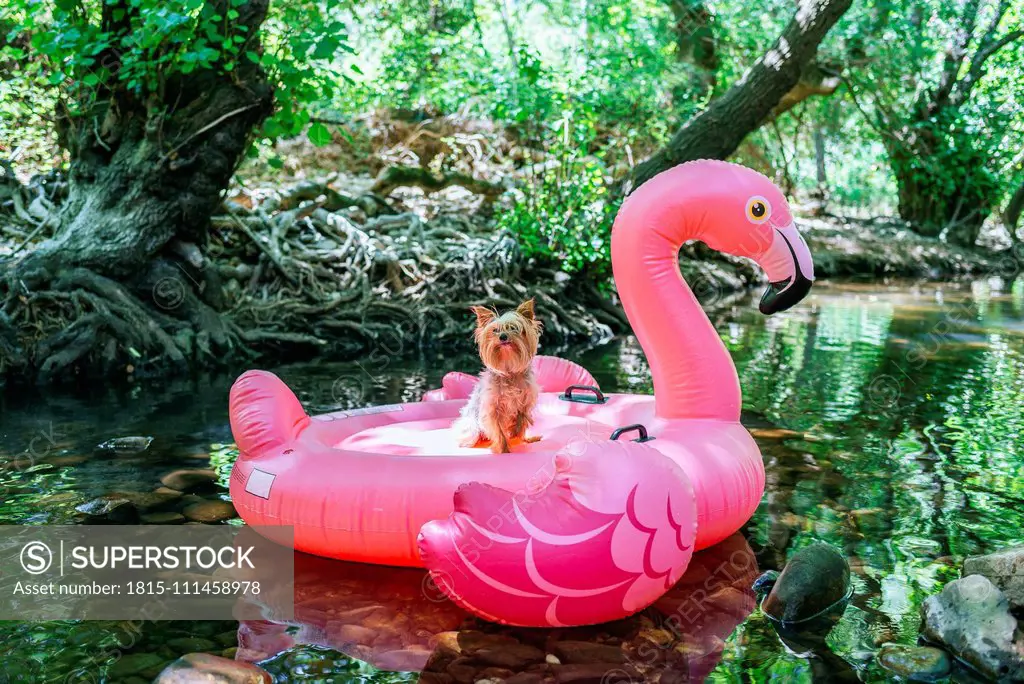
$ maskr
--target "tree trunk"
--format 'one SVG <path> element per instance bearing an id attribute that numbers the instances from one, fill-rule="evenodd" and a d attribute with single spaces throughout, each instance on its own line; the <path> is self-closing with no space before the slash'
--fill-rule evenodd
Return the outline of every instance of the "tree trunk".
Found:
<path id="1" fill-rule="evenodd" d="M 819 123 L 813 130 L 813 140 L 815 152 L 816 170 L 816 186 L 810 195 L 813 202 L 812 215 L 819 216 L 825 214 L 827 210 L 828 198 L 828 188 L 825 153 L 825 138 L 822 127 Z"/>
<path id="2" fill-rule="evenodd" d="M 1024 181 L 1022 181 L 1010 199 L 1002 215 L 1004 225 L 1009 233 L 1011 240 L 1015 243 L 1019 241 L 1017 234 L 1017 228 L 1022 212 L 1024 212 Z"/>
<path id="3" fill-rule="evenodd" d="M 829 30 L 850 7 L 852 0 L 801 0 L 796 14 L 773 45 L 748 71 L 738 82 L 680 129 L 663 149 L 635 168 L 632 175 L 620 190 L 625 194 L 662 171 L 684 162 L 703 158 L 724 159 L 733 153 L 746 136 L 764 122 L 787 93 L 799 82 L 802 71 Z"/>
<path id="4" fill-rule="evenodd" d="M 986 62 L 1000 50 L 1024 37 L 1024 29 L 999 34 L 999 27 L 1011 4 L 1008 0 L 998 0 L 987 14 L 980 0 L 965 0 L 956 21 L 957 28 L 946 46 L 942 68 L 935 86 L 921 91 L 910 112 L 901 120 L 888 115 L 888 125 L 895 133 L 885 140 L 898 191 L 899 213 L 921 235 L 942 238 L 953 244 L 969 247 L 976 243 L 984 221 L 993 209 L 991 199 L 1000 191 L 995 176 L 989 168 L 989 153 L 965 124 L 961 110 L 970 100 L 973 90 L 986 71 Z M 979 25 L 980 16 L 988 20 L 984 26 Z"/>
<path id="5" fill-rule="evenodd" d="M 701 0 L 668 0 L 675 20 L 675 29 L 677 48 L 677 59 L 693 65 L 699 71 L 693 83 L 686 84 L 686 89 L 695 88 L 701 92 L 713 91 L 717 83 L 717 73 L 719 62 L 716 48 L 713 24 L 714 16 L 708 5 Z M 692 93 L 678 93 L 676 97 L 683 97 Z"/>
<path id="6" fill-rule="evenodd" d="M 913 140 L 913 145 L 908 145 L 898 140 L 888 142 L 890 162 L 897 182 L 899 214 L 921 235 L 943 239 L 953 244 L 968 247 L 975 245 L 985 219 L 992 210 L 991 199 L 997 191 L 995 180 L 984 172 L 985 159 L 973 149 L 965 133 L 949 126 L 939 135 L 933 122 L 927 121 L 905 130 L 902 138 Z"/>
<path id="7" fill-rule="evenodd" d="M 16 264 L 7 286 L 6 314 L 16 318 L 17 296 L 58 299 L 51 291 L 74 290 L 89 293 L 53 321 L 53 337 L 28 341 L 30 364 L 48 377 L 97 352 L 104 356 L 106 364 L 155 356 L 181 364 L 191 354 L 204 350 L 214 356 L 229 342 L 215 311 L 222 292 L 202 252 L 209 220 L 250 142 L 251 133 L 273 109 L 273 91 L 261 67 L 243 56 L 232 73 L 207 68 L 167 79 L 160 92 L 143 101 L 118 85 L 96 94 L 95 104 L 73 115 L 67 106 L 58 111 L 58 135 L 71 156 L 68 197 L 55 218 L 56 233 Z M 240 14 L 234 23 L 245 26 L 247 39 L 238 53 L 261 52 L 259 29 L 267 13 L 268 0 L 249 0 L 240 6 L 227 0 L 209 0 L 218 14 L 227 15 L 230 7 Z M 114 28 L 113 7 L 127 18 L 123 3 L 104 3 L 104 26 Z M 109 65 L 116 55 L 98 55 Z"/>

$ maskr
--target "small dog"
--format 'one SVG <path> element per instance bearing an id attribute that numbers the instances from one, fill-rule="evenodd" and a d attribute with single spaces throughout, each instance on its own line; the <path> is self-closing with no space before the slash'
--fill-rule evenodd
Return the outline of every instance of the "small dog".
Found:
<path id="1" fill-rule="evenodd" d="M 470 307 L 477 318 L 477 325 L 474 335 L 485 368 L 467 403 L 453 426 L 459 438 L 459 446 L 472 447 L 489 440 L 492 453 L 509 453 L 511 440 L 520 439 L 524 442 L 537 442 L 541 437 L 526 438 L 525 434 L 527 427 L 533 424 L 531 413 L 538 400 L 539 389 L 532 370 L 532 361 L 537 352 L 542 325 L 534 314 L 534 299 L 522 303 L 515 311 L 499 316 L 496 311 L 480 306 Z"/>

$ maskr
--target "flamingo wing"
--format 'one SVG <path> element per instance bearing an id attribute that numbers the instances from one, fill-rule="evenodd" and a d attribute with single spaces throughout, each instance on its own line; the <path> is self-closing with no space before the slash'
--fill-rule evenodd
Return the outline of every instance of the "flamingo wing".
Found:
<path id="1" fill-rule="evenodd" d="M 420 554 L 436 586 L 459 605 L 489 620 L 522 626 L 555 626 L 593 624 L 625 617 L 653 603 L 673 585 L 688 565 L 696 532 L 696 507 L 692 487 L 679 467 L 647 444 L 608 441 L 569 445 L 555 456 L 550 472 L 533 479 L 543 483 L 512 492 L 478 483 L 463 484 L 455 494 L 454 511 L 447 520 L 427 522 L 419 532 Z"/>

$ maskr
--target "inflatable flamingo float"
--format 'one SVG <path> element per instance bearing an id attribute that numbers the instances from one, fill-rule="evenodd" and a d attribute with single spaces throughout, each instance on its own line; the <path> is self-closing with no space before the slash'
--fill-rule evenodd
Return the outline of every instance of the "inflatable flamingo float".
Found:
<path id="1" fill-rule="evenodd" d="M 678 251 L 683 243 L 698 239 L 718 251 L 755 260 L 771 281 L 759 305 L 765 315 L 788 309 L 807 294 L 814 276 L 811 257 L 780 191 L 766 177 L 743 167 L 720 161 L 698 161 L 672 168 L 639 187 L 622 205 L 612 231 L 613 270 L 619 297 L 651 367 L 655 395 L 603 394 L 585 369 L 559 358 L 537 356 L 534 370 L 541 388 L 533 432 L 543 440 L 516 446 L 511 454 L 494 455 L 484 449 L 459 447 L 451 428 L 476 378 L 452 373 L 420 402 L 366 408 L 309 418 L 286 385 L 269 372 L 249 371 L 236 380 L 230 399 L 231 424 L 240 452 L 231 477 L 231 496 L 242 517 L 252 525 L 293 525 L 297 550 L 348 560 L 427 568 L 438 588 L 463 607 L 487 619 L 522 626 L 585 625 L 621 618 L 652 604 L 680 578 L 694 550 L 711 546 L 737 531 L 751 517 L 764 491 L 764 469 L 757 445 L 740 422 L 740 388 L 731 357 L 679 272 Z"/>

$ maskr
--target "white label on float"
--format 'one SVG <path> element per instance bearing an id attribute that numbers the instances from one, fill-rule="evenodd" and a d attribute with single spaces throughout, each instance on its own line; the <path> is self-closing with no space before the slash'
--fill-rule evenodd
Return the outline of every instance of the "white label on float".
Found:
<path id="1" fill-rule="evenodd" d="M 245 491 L 260 498 L 269 499 L 271 487 L 276 477 L 274 474 L 256 469 L 253 469 L 249 476 L 245 487 Z"/>
<path id="2" fill-rule="evenodd" d="M 403 411 L 404 409 L 402 404 L 392 404 L 390 405 L 372 406 L 360 409 L 351 410 L 347 412 L 348 416 L 368 415 L 391 412 Z"/>

